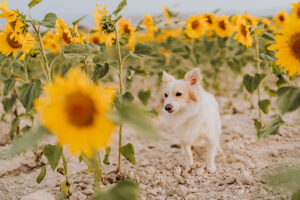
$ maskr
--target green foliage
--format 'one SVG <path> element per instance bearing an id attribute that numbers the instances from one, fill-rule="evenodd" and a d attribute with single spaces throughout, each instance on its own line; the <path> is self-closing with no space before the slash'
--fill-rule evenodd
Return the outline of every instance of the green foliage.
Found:
<path id="1" fill-rule="evenodd" d="M 70 183 L 66 181 L 65 180 L 62 184 L 61 182 L 60 188 L 63 193 L 65 197 L 67 197 L 68 200 L 70 196 L 71 196 L 70 189 Z"/>
<path id="2" fill-rule="evenodd" d="M 101 192 L 100 192 L 92 197 L 91 200 L 137 200 L 138 198 L 138 186 L 133 182 L 129 180 L 124 180 L 119 182 L 113 187 L 113 188 L 107 191 Z"/>
<path id="3" fill-rule="evenodd" d="M 60 146 L 56 145 L 51 145 L 49 144 L 45 146 L 43 151 L 45 156 L 47 157 L 48 162 L 50 165 L 53 171 L 55 170 L 57 166 L 62 155 L 62 148 Z"/>
<path id="4" fill-rule="evenodd" d="M 119 4 L 116 10 L 113 11 L 113 13 L 116 17 L 119 13 L 119 11 L 120 13 L 127 4 L 127 1 L 126 0 L 122 0 Z"/>
<path id="5" fill-rule="evenodd" d="M 55 28 L 55 24 L 56 24 L 57 17 L 55 13 L 47 13 L 43 19 L 43 20 L 38 22 L 38 24 L 47 28 Z"/>
<path id="6" fill-rule="evenodd" d="M 256 73 L 254 76 L 248 75 L 249 74 L 244 75 L 243 79 L 243 83 L 247 91 L 252 94 L 259 86 L 262 80 L 265 78 L 266 74 L 260 74 Z"/>
<path id="7" fill-rule="evenodd" d="M 14 120 L 13 118 L 11 125 L 11 129 L 9 133 L 9 135 L 12 139 L 14 137 L 14 133 L 18 131 L 20 122 L 20 118 L 15 118 Z"/>
<path id="8" fill-rule="evenodd" d="M 14 88 L 16 81 L 16 79 L 14 78 L 10 78 L 12 79 L 8 79 L 4 81 L 4 87 L 3 92 L 4 96 L 7 96 L 10 91 Z"/>
<path id="9" fill-rule="evenodd" d="M 37 145 L 39 141 L 40 141 L 46 136 L 50 134 L 50 132 L 46 129 L 43 127 L 41 126 L 21 136 L 15 138 L 12 143 L 10 148 L 7 151 L 3 152 L 0 153 L 0 159 L 5 159 L 16 155 L 27 150 L 28 148 L 32 148 L 33 146 Z"/>
<path id="10" fill-rule="evenodd" d="M 28 3 L 28 7 L 31 8 L 32 8 L 38 4 L 42 2 L 42 0 L 32 0 Z"/>
<path id="11" fill-rule="evenodd" d="M 123 156 L 129 161 L 133 164 L 137 163 L 136 162 L 134 152 L 134 148 L 132 144 L 130 143 L 129 143 L 125 145 L 120 148 L 120 151 Z"/>
<path id="12" fill-rule="evenodd" d="M 26 110 L 26 112 L 28 112 L 32 110 L 34 101 L 38 98 L 42 91 L 42 84 L 40 80 L 36 80 L 31 83 L 27 83 L 23 84 L 23 85 L 20 89 L 20 94 L 19 99 L 22 104 Z"/>
<path id="13" fill-rule="evenodd" d="M 5 112 L 10 112 L 15 104 L 16 102 L 16 98 L 17 97 L 13 96 L 10 98 L 4 97 L 2 101 L 3 107 Z"/>
<path id="14" fill-rule="evenodd" d="M 67 58 L 81 58 L 86 57 L 92 54 L 99 54 L 100 52 L 100 48 L 98 45 L 92 44 L 85 44 L 71 43 L 71 44 L 63 46 L 62 51 L 63 51 L 63 55 Z"/>
<path id="15" fill-rule="evenodd" d="M 150 89 L 148 90 L 140 90 L 138 93 L 138 97 L 143 104 L 146 105 L 147 105 L 149 100 L 151 96 L 151 91 Z"/>
<path id="16" fill-rule="evenodd" d="M 111 147 L 106 147 L 106 152 L 105 156 L 103 160 L 103 163 L 107 165 L 109 164 L 109 158 L 111 151 Z"/>
<path id="17" fill-rule="evenodd" d="M 134 52 L 130 52 L 130 53 L 133 57 L 140 58 L 147 58 L 152 57 L 156 55 L 154 50 L 148 45 L 140 43 L 139 43 L 135 45 L 135 50 Z"/>
<path id="18" fill-rule="evenodd" d="M 295 110 L 300 107 L 300 88 L 296 87 L 281 87 L 278 91 L 277 93 L 278 95 L 277 101 L 278 107 L 281 113 L 284 114 Z"/>
<path id="19" fill-rule="evenodd" d="M 124 33 L 124 35 L 123 33 L 119 39 L 120 45 L 123 46 L 127 44 L 128 44 L 129 40 L 129 35 L 130 37 L 129 33 Z"/>
<path id="20" fill-rule="evenodd" d="M 265 137 L 269 135 L 273 135 L 277 133 L 280 127 L 280 125 L 284 123 L 284 122 L 280 115 L 279 115 L 274 119 L 263 129 L 258 130 L 257 134 L 259 138 Z"/>
<path id="21" fill-rule="evenodd" d="M 72 25 L 75 26 L 87 16 L 88 15 L 85 15 L 76 20 L 72 22 Z"/>
<path id="22" fill-rule="evenodd" d="M 36 182 L 39 184 L 42 182 L 46 174 L 46 166 L 44 165 L 42 165 L 40 173 L 36 179 Z"/>
<path id="23" fill-rule="evenodd" d="M 104 63 L 104 66 L 100 64 L 96 64 L 92 77 L 92 80 L 96 82 L 97 81 L 104 77 L 108 72 L 109 71 L 109 67 L 108 63 Z"/>
<path id="24" fill-rule="evenodd" d="M 268 114 L 269 112 L 269 108 L 271 103 L 269 99 L 264 99 L 266 100 L 262 100 L 258 102 L 259 108 L 264 112 L 262 113 Z"/>

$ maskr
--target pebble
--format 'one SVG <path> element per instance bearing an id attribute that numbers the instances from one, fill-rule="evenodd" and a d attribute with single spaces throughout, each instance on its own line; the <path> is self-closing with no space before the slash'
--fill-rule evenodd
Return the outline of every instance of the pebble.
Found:
<path id="1" fill-rule="evenodd" d="M 77 191 L 73 193 L 70 199 L 73 200 L 85 200 L 87 198 L 86 195 L 85 195 L 81 192 L 79 191 Z"/>
<path id="2" fill-rule="evenodd" d="M 199 168 L 195 170 L 196 175 L 198 176 L 202 176 L 204 173 L 204 168 Z"/>
<path id="3" fill-rule="evenodd" d="M 152 167 L 147 167 L 146 170 L 148 173 L 149 174 L 153 175 L 155 173 L 155 169 Z"/>
<path id="4" fill-rule="evenodd" d="M 176 177 L 180 177 L 181 175 L 182 170 L 180 166 L 176 166 L 178 167 L 175 167 L 174 176 Z"/>
<path id="5" fill-rule="evenodd" d="M 55 198 L 49 193 L 43 190 L 39 191 L 38 191 L 27 195 L 22 197 L 20 200 L 42 200 L 40 199 L 47 200 L 55 200 Z"/>
<path id="6" fill-rule="evenodd" d="M 90 195 L 94 193 L 94 190 L 92 188 L 88 188 L 86 189 L 82 192 L 86 195 Z"/>
<path id="7" fill-rule="evenodd" d="M 197 200 L 197 197 L 195 195 L 191 194 L 190 194 L 186 196 L 185 199 L 186 200 Z"/>
<path id="8" fill-rule="evenodd" d="M 177 191 L 177 192 L 179 195 L 184 197 L 185 196 L 188 194 L 188 190 L 187 187 L 186 187 L 182 185 L 180 185 Z"/>
<path id="9" fill-rule="evenodd" d="M 134 171 L 130 171 L 128 176 L 130 179 L 134 179 L 135 177 L 135 176 L 133 172 Z"/>
<path id="10" fill-rule="evenodd" d="M 253 184 L 254 181 L 253 178 L 248 171 L 244 171 L 242 174 L 241 173 L 239 177 L 238 175 L 237 182 L 238 182 L 244 185 L 249 185 Z"/>
<path id="11" fill-rule="evenodd" d="M 150 162 L 148 160 L 144 160 L 139 163 L 139 164 L 144 167 L 150 165 Z"/>

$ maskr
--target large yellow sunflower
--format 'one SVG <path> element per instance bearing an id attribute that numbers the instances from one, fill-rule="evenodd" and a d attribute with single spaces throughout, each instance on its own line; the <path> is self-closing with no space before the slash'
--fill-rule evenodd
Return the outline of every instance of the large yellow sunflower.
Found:
<path id="1" fill-rule="evenodd" d="M 148 14 L 144 16 L 144 20 L 142 24 L 143 25 L 146 27 L 147 31 L 150 35 L 152 35 L 158 30 L 154 23 L 154 19 L 152 15 Z"/>
<path id="2" fill-rule="evenodd" d="M 300 1 L 296 3 L 292 3 L 290 4 L 294 7 L 291 9 L 293 12 L 292 14 L 291 12 L 291 17 L 296 17 L 294 18 L 300 19 Z"/>
<path id="3" fill-rule="evenodd" d="M 231 25 L 229 21 L 229 17 L 224 15 L 223 15 L 219 17 L 217 17 L 215 24 L 215 28 L 214 28 L 216 32 L 219 36 L 223 38 L 231 36 L 233 32 L 231 31 L 233 31 Z"/>
<path id="4" fill-rule="evenodd" d="M 69 27 L 62 18 L 58 18 L 58 20 L 56 24 L 56 36 L 58 37 L 59 41 L 61 41 L 63 45 L 67 45 L 73 43 L 78 43 L 82 44 L 83 42 L 83 41 L 80 34 L 79 34 L 77 26 L 75 26 L 72 28 Z"/>
<path id="5" fill-rule="evenodd" d="M 12 54 L 15 57 L 19 50 L 23 51 L 23 53 L 20 59 L 24 59 L 25 58 L 25 54 L 29 52 L 31 49 L 35 47 L 35 40 L 32 35 L 28 32 L 23 34 L 24 33 L 18 33 L 16 34 L 13 30 L 10 24 L 7 24 L 4 29 L 3 32 L 0 32 L 0 52 L 5 55 L 8 56 Z"/>
<path id="6" fill-rule="evenodd" d="M 55 36 L 53 32 L 50 31 L 48 32 L 43 36 L 42 40 L 44 48 L 44 49 L 49 50 L 51 50 L 54 54 L 58 52 L 60 49 L 59 41 L 57 37 Z"/>
<path id="7" fill-rule="evenodd" d="M 238 42 L 247 47 L 251 47 L 253 45 L 253 41 L 250 30 L 250 25 L 248 25 L 246 21 L 241 19 L 237 23 L 236 29 L 237 33 L 236 34 L 234 37 Z"/>
<path id="8" fill-rule="evenodd" d="M 250 16 L 248 12 L 244 14 L 240 17 L 245 20 L 247 24 L 253 26 L 257 26 L 258 22 L 258 18 L 253 16 Z"/>
<path id="9" fill-rule="evenodd" d="M 188 37 L 193 38 L 200 38 L 205 32 L 205 26 L 206 28 L 205 20 L 198 14 L 194 16 L 190 16 L 186 21 L 187 25 L 185 25 L 185 31 L 188 36 Z"/>
<path id="10" fill-rule="evenodd" d="M 118 24 L 119 28 L 119 33 L 120 37 L 121 35 L 126 33 L 129 34 L 129 40 L 127 46 L 130 48 L 134 48 L 134 47 L 136 43 L 136 36 L 135 29 L 125 18 L 121 18 L 121 19 Z"/>
<path id="11" fill-rule="evenodd" d="M 0 9 L 3 13 L 0 14 L 0 18 L 6 18 L 9 23 L 12 22 L 16 21 L 18 17 L 18 16 L 17 12 L 14 11 L 9 8 L 7 4 L 7 0 L 2 0 L 1 4 L 0 5 Z"/>
<path id="12" fill-rule="evenodd" d="M 117 89 L 109 88 L 102 88 L 90 82 L 89 78 L 81 72 L 79 68 L 74 68 L 70 70 L 65 78 L 56 77 L 53 84 L 47 84 L 44 88 L 44 95 L 39 100 L 35 102 L 35 107 L 39 114 L 39 117 L 44 126 L 57 136 L 59 144 L 69 146 L 71 153 L 75 155 L 81 153 L 83 153 L 90 157 L 93 155 L 94 151 L 100 150 L 106 147 L 110 141 L 112 135 L 114 131 L 114 124 L 107 118 L 107 114 L 111 111 L 112 103 Z"/>
<path id="13" fill-rule="evenodd" d="M 285 24 L 288 19 L 288 15 L 286 11 L 284 9 L 283 11 L 279 11 L 275 17 L 272 19 L 278 24 L 276 25 L 281 26 Z"/>
<path id="14" fill-rule="evenodd" d="M 283 27 L 283 28 L 276 33 L 280 33 L 274 37 L 274 38 L 276 42 L 274 45 L 269 46 L 268 50 L 278 50 L 275 56 L 277 59 L 276 63 L 286 71 L 288 71 L 288 72 L 290 76 L 295 75 L 300 75 L 300 20 L 294 19 L 290 19 Z"/>

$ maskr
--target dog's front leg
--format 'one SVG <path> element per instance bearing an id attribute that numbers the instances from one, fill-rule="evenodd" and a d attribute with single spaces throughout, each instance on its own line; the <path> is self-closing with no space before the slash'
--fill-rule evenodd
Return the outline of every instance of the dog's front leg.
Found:
<path id="1" fill-rule="evenodd" d="M 191 148 L 191 145 L 187 144 L 189 145 L 184 145 L 184 149 L 188 159 L 188 165 L 193 165 L 193 156 Z"/>
<path id="2" fill-rule="evenodd" d="M 216 154 L 218 149 L 218 145 L 219 146 L 217 141 L 216 140 L 211 138 L 211 139 L 208 140 L 207 149 L 207 170 L 212 173 L 216 171 L 215 160 Z"/>

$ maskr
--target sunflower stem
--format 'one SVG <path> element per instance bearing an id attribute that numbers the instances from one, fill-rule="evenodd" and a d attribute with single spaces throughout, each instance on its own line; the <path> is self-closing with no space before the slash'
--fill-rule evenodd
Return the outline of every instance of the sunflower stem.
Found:
<path id="1" fill-rule="evenodd" d="M 256 57 L 256 63 L 257 73 L 261 74 L 260 73 L 260 66 L 259 51 L 259 40 L 257 35 L 257 31 L 256 29 L 254 35 L 255 39 L 255 43 Z M 258 103 L 261 99 L 261 97 L 260 86 L 261 82 L 258 86 L 257 92 L 258 98 Z M 262 125 L 262 112 L 260 108 L 258 108 L 259 110 L 259 120 L 261 123 Z"/>
<path id="2" fill-rule="evenodd" d="M 28 83 L 28 71 L 27 64 L 24 60 L 23 64 L 25 76 L 25 82 Z"/>
<path id="3" fill-rule="evenodd" d="M 62 159 L 63 163 L 64 173 L 66 180 L 67 183 L 69 183 L 68 171 L 67 167 L 67 163 L 64 151 L 63 150 L 63 146 L 62 149 Z"/>

